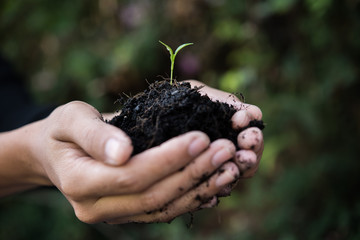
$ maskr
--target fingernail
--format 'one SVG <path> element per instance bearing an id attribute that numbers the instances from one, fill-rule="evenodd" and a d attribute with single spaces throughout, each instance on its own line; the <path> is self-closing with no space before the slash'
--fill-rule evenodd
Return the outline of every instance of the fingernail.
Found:
<path id="1" fill-rule="evenodd" d="M 223 187 L 232 182 L 237 178 L 238 174 L 234 173 L 237 172 L 232 168 L 226 170 L 217 178 L 215 183 L 217 187 Z"/>
<path id="2" fill-rule="evenodd" d="M 117 165 L 120 163 L 117 161 L 118 155 L 119 157 L 119 152 L 121 149 L 121 144 L 118 139 L 110 138 L 106 143 L 105 147 L 105 151 L 106 157 L 105 162 L 111 165 Z"/>
<path id="3" fill-rule="evenodd" d="M 206 149 L 209 145 L 209 140 L 207 137 L 203 136 L 199 136 L 193 140 L 189 146 L 188 151 L 189 155 L 193 157 L 195 157 L 197 156 Z"/>
<path id="4" fill-rule="evenodd" d="M 235 152 L 235 148 L 233 146 L 232 148 L 228 147 L 225 147 L 223 148 L 214 154 L 211 161 L 212 161 L 213 166 L 217 168 L 218 167 L 226 161 L 230 159 L 234 156 Z"/>

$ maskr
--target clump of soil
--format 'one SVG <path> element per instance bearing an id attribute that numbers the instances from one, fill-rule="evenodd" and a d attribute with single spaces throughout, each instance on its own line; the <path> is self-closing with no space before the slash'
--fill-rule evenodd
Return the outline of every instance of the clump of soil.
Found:
<path id="1" fill-rule="evenodd" d="M 233 107 L 227 104 L 217 101 L 212 101 L 207 95 L 202 95 L 198 92 L 199 88 L 191 88 L 190 83 L 180 83 L 176 82 L 172 85 L 168 82 L 162 81 L 151 84 L 148 89 L 127 100 L 124 104 L 120 114 L 111 119 L 109 123 L 118 127 L 128 134 L 132 140 L 134 148 L 133 155 L 139 153 L 147 149 L 158 145 L 174 137 L 193 130 L 198 130 L 207 134 L 212 141 L 221 138 L 226 138 L 232 141 L 237 147 L 237 134 L 245 128 L 254 126 L 264 129 L 263 121 L 251 121 L 247 127 L 236 131 L 232 127 L 231 117 L 237 110 Z"/>

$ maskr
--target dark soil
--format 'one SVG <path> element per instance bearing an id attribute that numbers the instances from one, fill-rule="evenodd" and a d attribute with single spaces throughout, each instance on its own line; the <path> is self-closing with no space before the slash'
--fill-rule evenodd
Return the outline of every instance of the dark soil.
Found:
<path id="1" fill-rule="evenodd" d="M 214 102 L 207 96 L 201 95 L 198 91 L 199 88 L 191 88 L 190 83 L 180 83 L 176 82 L 172 85 L 165 81 L 152 83 L 148 89 L 126 100 L 120 114 L 109 121 L 109 123 L 118 127 L 124 131 L 131 137 L 134 148 L 134 155 L 152 147 L 159 145 L 165 141 L 189 131 L 196 130 L 202 131 L 208 135 L 212 141 L 221 138 L 226 138 L 232 141 L 237 146 L 237 134 L 244 129 L 234 130 L 232 127 L 231 117 L 237 110 L 229 105 L 218 101 Z M 249 127 L 254 126 L 264 129 L 262 121 L 250 121 Z"/>

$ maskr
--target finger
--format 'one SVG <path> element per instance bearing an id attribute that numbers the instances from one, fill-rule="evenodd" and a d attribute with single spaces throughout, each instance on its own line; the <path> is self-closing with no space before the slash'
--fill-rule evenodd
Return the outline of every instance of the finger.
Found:
<path id="1" fill-rule="evenodd" d="M 144 205 L 141 207 L 146 207 L 145 211 L 156 209 L 172 200 L 177 198 L 187 192 L 195 186 L 207 180 L 215 170 L 227 161 L 231 159 L 235 156 L 235 147 L 229 140 L 221 139 L 212 143 L 209 149 L 197 158 L 183 170 L 169 177 L 151 188 L 143 195 L 145 200 L 141 202 L 146 202 L 147 196 L 146 198 L 147 193 L 155 192 L 158 194 L 152 195 L 152 202 L 156 202 L 159 206 Z"/>
<path id="2" fill-rule="evenodd" d="M 202 209 L 207 208 L 212 208 L 218 205 L 219 201 L 217 197 L 218 196 L 213 196 L 208 202 L 204 203 L 198 207 Z"/>
<path id="3" fill-rule="evenodd" d="M 241 150 L 237 152 L 236 156 L 235 161 L 239 167 L 242 177 L 245 178 L 252 177 L 255 173 L 257 171 L 264 148 L 263 135 L 261 130 L 255 127 L 251 127 L 241 132 L 238 136 L 238 145 Z"/>
<path id="4" fill-rule="evenodd" d="M 164 199 L 168 196 L 176 198 L 189 190 L 195 186 L 206 180 L 215 170 L 227 161 L 235 157 L 235 148 L 234 144 L 230 141 L 225 139 L 220 139 L 213 142 L 207 150 L 187 166 L 186 165 L 185 169 L 169 177 L 163 181 L 157 184 L 152 188 L 148 191 L 155 191 L 159 193 L 158 195 L 160 199 Z"/>
<path id="5" fill-rule="evenodd" d="M 113 224 L 117 224 L 131 222 L 168 222 L 178 216 L 188 212 L 192 212 L 200 209 L 203 204 L 214 201 L 214 196 L 222 189 L 229 184 L 237 179 L 239 175 L 239 171 L 234 163 L 228 162 L 222 166 L 222 170 L 212 176 L 207 182 L 203 183 L 196 188 L 190 191 L 178 199 L 159 210 L 146 214 L 141 214 L 133 216 L 112 219 L 107 223 Z"/>
<path id="6" fill-rule="evenodd" d="M 263 148 L 263 136 L 262 132 L 259 128 L 255 127 L 251 127 L 251 128 L 246 129 L 239 134 L 237 139 L 238 141 L 238 146 L 242 149 L 252 150 L 257 154 L 261 152 Z"/>
<path id="7" fill-rule="evenodd" d="M 218 101 L 226 103 L 233 106 L 234 107 L 239 110 L 245 107 L 246 107 L 247 104 L 243 104 L 239 99 L 239 98 L 234 95 L 208 86 L 201 82 L 194 80 L 186 80 L 188 81 L 185 81 L 190 83 L 192 87 L 199 87 L 199 93 L 203 95 L 207 95 L 212 101 Z"/>
<path id="8" fill-rule="evenodd" d="M 238 111 L 233 115 L 231 119 L 232 123 L 232 127 L 235 129 L 240 129 L 245 127 L 249 125 L 250 121 L 254 119 L 253 118 L 251 114 L 247 111 L 245 110 L 242 110 Z"/>
<path id="9" fill-rule="evenodd" d="M 209 148 L 210 140 L 206 134 L 198 131 L 192 131 L 171 139 L 157 147 L 152 148 L 133 157 L 127 166 L 130 171 L 136 173 L 145 184 L 142 185 L 139 190 L 146 190 L 154 180 L 159 180 L 184 168 L 188 163 L 192 161 L 207 149 Z"/>
<path id="10" fill-rule="evenodd" d="M 89 155 L 94 159 L 104 162 L 111 165 L 120 165 L 126 162 L 129 158 L 133 149 L 131 140 L 124 132 L 117 128 L 102 121 L 100 113 L 90 105 L 82 102 L 72 102 L 61 107 L 60 111 L 56 113 L 57 127 L 53 137 L 58 140 L 72 142 L 79 146 Z"/>
<path id="11" fill-rule="evenodd" d="M 262 118 L 262 112 L 259 107 L 255 106 L 257 105 L 252 105 L 250 104 L 245 107 L 245 108 L 248 113 L 252 116 L 252 119 L 261 120 Z"/>
<path id="12" fill-rule="evenodd" d="M 241 177 L 244 178 L 252 177 L 257 169 L 259 162 L 257 157 L 253 150 L 241 150 L 236 153 L 235 162 L 239 168 Z"/>
<path id="13" fill-rule="evenodd" d="M 142 192 L 150 186 L 172 173 L 177 172 L 186 165 L 209 146 L 210 140 L 204 133 L 198 132 L 189 132 L 189 133 L 179 136 L 168 141 L 157 147 L 152 148 L 134 157 L 124 165 L 116 168 L 102 164 L 85 157 L 76 159 L 76 155 L 68 157 L 72 167 L 64 166 L 64 170 L 66 177 L 63 178 L 62 187 L 67 189 L 67 193 L 74 199 L 81 200 L 87 197 L 102 196 L 108 196 L 124 194 L 129 194 Z M 82 183 L 75 186 L 74 182 Z"/>
<path id="14" fill-rule="evenodd" d="M 219 191 L 217 195 L 215 196 L 220 197 L 225 197 L 230 196 L 232 189 L 236 187 L 236 186 L 239 181 L 239 179 L 237 180 L 229 184 Z M 238 178 L 241 178 L 242 174 L 239 169 L 240 175 L 240 177 Z"/>
<path id="15" fill-rule="evenodd" d="M 224 102 L 234 107 L 239 111 L 246 111 L 248 116 L 245 116 L 245 112 L 241 113 L 240 112 L 240 116 L 235 116 L 233 120 L 235 123 L 240 120 L 238 124 L 235 125 L 235 128 L 247 126 L 248 122 L 247 117 L 251 120 L 262 120 L 262 113 L 259 107 L 250 104 L 246 104 L 239 100 L 239 98 L 234 95 L 208 86 L 201 82 L 194 80 L 186 80 L 194 87 L 200 87 L 199 92 L 204 95 L 208 95 L 211 100 L 216 101 Z"/>
<path id="16" fill-rule="evenodd" d="M 210 147 L 195 160 L 188 165 L 181 171 L 179 171 L 154 185 L 145 191 L 139 194 L 109 198 L 104 198 L 98 201 L 97 206 L 98 209 L 102 209 L 102 214 L 106 216 L 118 216 L 119 214 L 126 215 L 131 215 L 135 213 L 139 213 L 150 212 L 158 209 L 187 192 L 201 182 L 206 180 L 218 167 L 228 160 L 233 158 L 235 154 L 235 147 L 229 140 L 221 139 L 212 143 Z M 117 208 L 117 212 L 113 210 Z"/>

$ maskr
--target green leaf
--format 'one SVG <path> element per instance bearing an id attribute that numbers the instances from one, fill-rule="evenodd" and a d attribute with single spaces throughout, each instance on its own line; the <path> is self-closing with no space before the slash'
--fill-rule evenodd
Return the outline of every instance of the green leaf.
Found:
<path id="1" fill-rule="evenodd" d="M 170 47 L 166 44 L 161 41 L 158 41 L 163 45 L 164 45 L 169 52 L 170 54 L 170 58 L 172 61 L 172 56 L 174 55 L 172 50 L 171 47 Z"/>
<path id="2" fill-rule="evenodd" d="M 180 50 L 185 47 L 194 44 L 192 43 L 187 43 L 180 45 L 176 50 L 174 55 L 174 59 L 175 57 Z"/>

